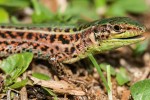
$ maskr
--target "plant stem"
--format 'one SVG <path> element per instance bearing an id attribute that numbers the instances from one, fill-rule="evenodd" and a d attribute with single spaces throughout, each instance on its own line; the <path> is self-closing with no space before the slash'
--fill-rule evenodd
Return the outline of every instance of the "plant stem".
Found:
<path id="1" fill-rule="evenodd" d="M 92 54 L 89 54 L 88 57 L 89 57 L 93 64 L 96 68 L 100 76 L 100 77 L 102 80 L 107 91 L 107 92 L 111 90 L 110 89 L 107 83 L 106 79 L 103 74 L 100 68 L 100 67 L 95 59 Z"/>
<path id="2" fill-rule="evenodd" d="M 106 66 L 107 70 L 107 79 L 108 85 L 110 89 L 108 92 L 108 96 L 109 100 L 113 100 L 112 95 L 112 89 L 111 76 L 110 69 L 110 65 L 108 65 Z"/>

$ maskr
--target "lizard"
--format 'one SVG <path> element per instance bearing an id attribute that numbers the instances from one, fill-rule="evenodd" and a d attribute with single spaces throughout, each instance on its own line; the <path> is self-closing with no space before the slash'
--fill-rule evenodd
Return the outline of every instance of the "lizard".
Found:
<path id="1" fill-rule="evenodd" d="M 34 58 L 46 60 L 48 60 L 50 64 L 54 65 L 54 67 L 63 66 L 63 64 L 71 64 L 82 59 L 87 57 L 89 53 L 93 54 L 97 54 L 124 46 L 136 43 L 144 40 L 145 38 L 143 35 L 146 29 L 145 26 L 134 20 L 130 18 L 126 17 L 115 17 L 111 18 L 108 18 L 87 23 L 76 26 L 49 26 L 51 25 L 46 26 L 30 25 L 20 25 L 0 24 L 0 57 L 6 57 L 12 54 L 26 52 L 31 52 L 34 54 Z"/>

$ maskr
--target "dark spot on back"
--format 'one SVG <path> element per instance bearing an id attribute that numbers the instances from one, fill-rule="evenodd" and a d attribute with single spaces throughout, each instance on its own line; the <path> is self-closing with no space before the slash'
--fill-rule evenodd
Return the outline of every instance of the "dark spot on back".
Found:
<path id="1" fill-rule="evenodd" d="M 6 49 L 6 52 L 9 52 L 9 49 Z"/>
<path id="2" fill-rule="evenodd" d="M 74 40 L 73 35 L 68 35 L 70 36 L 70 40 L 73 41 Z"/>
<path id="3" fill-rule="evenodd" d="M 102 35 L 100 36 L 103 38 L 106 36 Z"/>
<path id="4" fill-rule="evenodd" d="M 82 28 L 82 27 L 83 26 L 79 27 L 79 30 L 83 29 Z"/>
<path id="5" fill-rule="evenodd" d="M 60 56 L 58 56 L 58 59 L 63 58 Z"/>
<path id="6" fill-rule="evenodd" d="M 40 34 L 40 38 L 45 38 L 46 39 L 48 35 L 49 34 Z"/>
<path id="7" fill-rule="evenodd" d="M 57 49 L 55 50 L 59 50 L 59 47 L 58 46 L 54 47 Z"/>
<path id="8" fill-rule="evenodd" d="M 36 56 L 39 54 L 36 52 L 33 54 Z"/>
<path id="9" fill-rule="evenodd" d="M 19 50 L 15 53 L 20 53 L 22 51 Z"/>
<path id="10" fill-rule="evenodd" d="M 48 31 L 49 31 L 53 30 L 52 29 L 50 26 L 48 29 L 47 27 Z"/>
<path id="11" fill-rule="evenodd" d="M 53 55 L 53 49 L 52 49 L 50 51 Z"/>
<path id="12" fill-rule="evenodd" d="M 50 37 L 50 42 L 53 43 L 55 41 L 56 37 L 55 33 L 54 35 L 53 33 Z"/>
<path id="13" fill-rule="evenodd" d="M 76 30 L 77 32 L 77 28 L 73 28 L 74 33 Z"/>
<path id="14" fill-rule="evenodd" d="M 13 53 L 12 50 L 9 50 L 9 53 L 12 54 Z"/>
<path id="15" fill-rule="evenodd" d="M 23 42 L 19 42 L 18 45 L 20 45 L 25 44 Z"/>
<path id="16" fill-rule="evenodd" d="M 28 38 L 26 39 L 32 39 L 33 34 L 32 33 L 28 33 L 26 37 Z"/>
<path id="17" fill-rule="evenodd" d="M 1 34 L 0 35 L 2 38 L 6 38 L 6 37 L 5 33 L 1 33 L 0 31 Z"/>
<path id="18" fill-rule="evenodd" d="M 26 51 L 26 48 L 22 48 L 22 51 Z"/>
<path id="19" fill-rule="evenodd" d="M 72 54 L 75 50 L 75 47 L 71 47 L 71 50 L 70 50 Z"/>
<path id="20" fill-rule="evenodd" d="M 75 46 L 78 48 L 81 46 L 79 44 Z"/>
<path id="21" fill-rule="evenodd" d="M 13 32 L 10 31 L 5 32 L 12 38 L 16 38 L 16 36 L 11 33 Z"/>
<path id="22" fill-rule="evenodd" d="M 127 27 L 127 30 L 130 30 L 131 28 L 132 27 Z"/>
<path id="23" fill-rule="evenodd" d="M 17 43 L 15 41 L 11 41 L 11 44 Z"/>
<path id="24" fill-rule="evenodd" d="M 77 56 L 78 55 L 73 55 L 73 58 L 76 58 Z"/>
<path id="25" fill-rule="evenodd" d="M 5 26 L 0 26 L 1 28 L 5 28 Z"/>
<path id="26" fill-rule="evenodd" d="M 62 32 L 62 29 L 58 28 L 57 30 L 58 32 Z"/>
<path id="27" fill-rule="evenodd" d="M 54 28 L 53 30 L 55 33 L 58 29 L 59 28 Z"/>
<path id="28" fill-rule="evenodd" d="M 16 27 L 16 29 L 24 29 L 26 27 Z"/>
<path id="29" fill-rule="evenodd" d="M 106 28 L 107 26 L 108 25 L 103 25 L 101 26 Z"/>
<path id="30" fill-rule="evenodd" d="M 59 35 L 58 40 L 59 41 L 63 42 L 61 43 L 64 44 L 69 44 L 70 41 L 64 38 L 63 39 L 63 35 Z"/>
<path id="31" fill-rule="evenodd" d="M 69 52 L 67 47 L 66 47 L 64 52 L 66 53 Z"/>
<path id="32" fill-rule="evenodd" d="M 32 48 L 37 49 L 38 46 L 35 46 Z"/>
<path id="33" fill-rule="evenodd" d="M 45 46 L 40 49 L 43 51 L 47 51 L 48 47 L 46 46 Z"/>
<path id="34" fill-rule="evenodd" d="M 103 33 L 107 30 L 104 29 L 102 29 L 101 32 Z"/>
<path id="35" fill-rule="evenodd" d="M 35 41 L 38 41 L 39 39 L 39 37 L 37 36 L 35 36 Z"/>
<path id="36" fill-rule="evenodd" d="M 25 51 L 27 52 L 32 52 L 32 49 L 30 48 Z"/>
<path id="37" fill-rule="evenodd" d="M 98 31 L 95 27 L 93 31 L 95 32 L 93 33 L 98 33 Z"/>
<path id="38" fill-rule="evenodd" d="M 17 34 L 21 37 L 23 37 L 24 33 L 25 32 L 20 32 Z"/>
<path id="39" fill-rule="evenodd" d="M 107 30 L 108 33 L 110 33 L 110 30 Z"/>
<path id="40" fill-rule="evenodd" d="M 84 29 L 87 28 L 88 25 L 84 25 L 83 27 Z"/>
<path id="41" fill-rule="evenodd" d="M 107 34 L 106 38 L 108 39 L 109 37 Z"/>
<path id="42" fill-rule="evenodd" d="M 10 44 L 6 41 L 4 41 L 4 44 L 8 45 Z"/>
<path id="43" fill-rule="evenodd" d="M 2 48 L 1 51 L 4 51 L 6 49 Z"/>
<path id="44" fill-rule="evenodd" d="M 63 31 L 68 32 L 71 30 L 68 28 L 67 28 Z"/>
<path id="45" fill-rule="evenodd" d="M 69 44 L 70 40 L 65 39 L 61 42 L 64 44 Z"/>
<path id="46" fill-rule="evenodd" d="M 80 36 L 79 38 L 79 34 L 75 34 L 76 41 L 77 40 L 79 40 Z"/>

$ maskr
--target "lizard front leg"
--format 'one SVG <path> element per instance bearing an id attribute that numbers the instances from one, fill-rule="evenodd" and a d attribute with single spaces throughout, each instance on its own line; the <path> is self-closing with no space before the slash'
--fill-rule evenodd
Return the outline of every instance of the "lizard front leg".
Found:
<path id="1" fill-rule="evenodd" d="M 52 68 L 56 74 L 56 76 L 57 74 L 59 78 L 65 77 L 69 77 L 68 78 L 72 76 L 73 75 L 70 69 L 69 69 L 65 66 L 64 65 L 64 64 L 59 62 L 55 57 L 50 57 L 52 58 L 49 58 L 48 62 L 49 60 L 49 62 L 52 66 Z"/>

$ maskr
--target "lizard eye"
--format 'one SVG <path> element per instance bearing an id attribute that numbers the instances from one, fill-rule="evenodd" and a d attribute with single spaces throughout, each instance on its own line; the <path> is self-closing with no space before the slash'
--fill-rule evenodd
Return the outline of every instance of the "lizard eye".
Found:
<path id="1" fill-rule="evenodd" d="M 118 32 L 119 30 L 120 32 L 121 28 L 119 25 L 114 25 L 113 30 L 114 28 L 114 31 Z"/>

